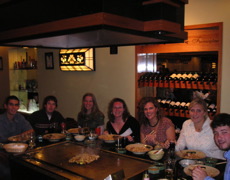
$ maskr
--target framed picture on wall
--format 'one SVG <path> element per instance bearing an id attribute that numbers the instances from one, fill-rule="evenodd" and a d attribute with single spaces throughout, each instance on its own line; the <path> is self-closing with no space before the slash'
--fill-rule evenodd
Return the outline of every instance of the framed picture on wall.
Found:
<path id="1" fill-rule="evenodd" d="M 49 53 L 45 53 L 45 65 L 46 69 L 54 69 L 54 65 L 53 54 L 52 52 L 47 52 Z"/>
<path id="2" fill-rule="evenodd" d="M 4 58 L 0 57 L 0 70 L 3 70 L 3 59 Z"/>

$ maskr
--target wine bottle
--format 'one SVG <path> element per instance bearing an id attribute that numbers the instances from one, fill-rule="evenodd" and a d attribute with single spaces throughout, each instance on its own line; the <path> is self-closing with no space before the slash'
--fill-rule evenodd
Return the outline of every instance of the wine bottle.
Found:
<path id="1" fill-rule="evenodd" d="M 186 103 L 185 102 L 181 102 L 180 107 L 180 117 L 185 117 L 185 107 Z"/>
<path id="2" fill-rule="evenodd" d="M 154 77 L 154 82 L 153 86 L 155 87 L 159 87 L 159 73 L 157 73 Z"/>
<path id="3" fill-rule="evenodd" d="M 185 73 L 182 75 L 181 76 L 179 79 L 180 83 L 180 88 L 186 89 L 184 88 L 186 88 L 186 84 L 185 79 L 187 78 L 187 74 Z"/>
<path id="4" fill-rule="evenodd" d="M 217 90 L 217 74 L 216 73 L 212 73 L 210 80 L 210 88 L 213 90 Z"/>
<path id="5" fill-rule="evenodd" d="M 193 76 L 191 72 L 190 72 L 185 79 L 186 87 L 188 89 L 192 89 L 192 78 Z"/>
<path id="6" fill-rule="evenodd" d="M 175 101 L 171 101 L 169 105 L 169 116 L 174 116 L 174 109 Z"/>
<path id="7" fill-rule="evenodd" d="M 152 87 L 154 86 L 154 78 L 156 73 L 151 73 L 150 77 L 149 78 L 149 85 L 147 86 Z"/>
<path id="8" fill-rule="evenodd" d="M 162 109 L 163 109 L 165 116 L 166 114 L 165 112 L 167 108 L 166 103 L 166 99 L 163 99 L 160 104 Z"/>
<path id="9" fill-rule="evenodd" d="M 164 88 L 169 88 L 169 75 L 171 74 L 165 74 L 164 79 Z"/>
<path id="10" fill-rule="evenodd" d="M 198 85 L 198 89 L 203 90 L 204 88 L 204 83 L 203 78 L 204 80 L 204 75 L 202 72 L 198 78 L 197 85 Z"/>
<path id="11" fill-rule="evenodd" d="M 165 116 L 168 116 L 169 114 L 169 108 L 171 100 L 172 99 L 167 99 L 165 105 Z"/>
<path id="12" fill-rule="evenodd" d="M 139 79 L 138 82 L 138 87 L 143 87 L 144 85 L 144 74 L 142 74 Z"/>
<path id="13" fill-rule="evenodd" d="M 190 102 L 186 103 L 186 104 L 184 108 L 185 108 L 185 116 L 186 118 L 190 118 L 189 109 L 188 108 L 190 104 Z"/>
<path id="14" fill-rule="evenodd" d="M 174 79 L 175 84 L 175 88 L 180 88 L 180 82 L 179 77 L 180 79 L 181 75 L 179 72 Z"/>
<path id="15" fill-rule="evenodd" d="M 178 100 L 174 105 L 173 110 L 174 108 L 174 116 L 179 117 L 180 115 L 180 108 L 179 110 L 180 103 Z"/>
<path id="16" fill-rule="evenodd" d="M 147 87 L 149 84 L 149 79 L 150 73 L 148 71 L 146 74 L 145 72 L 144 79 L 144 87 Z"/>
<path id="17" fill-rule="evenodd" d="M 210 78 L 211 74 L 205 74 L 203 78 L 204 88 L 204 89 L 209 90 L 210 88 Z"/>
<path id="18" fill-rule="evenodd" d="M 175 83 L 174 78 L 176 77 L 176 73 L 174 73 L 170 75 L 169 78 L 169 87 L 171 88 L 175 88 Z"/>
<path id="19" fill-rule="evenodd" d="M 192 89 L 198 89 L 198 81 L 199 75 L 195 72 L 193 76 L 191 78 Z"/>
<path id="20" fill-rule="evenodd" d="M 159 87 L 163 88 L 164 86 L 164 75 L 165 74 L 161 73 L 159 75 Z"/>

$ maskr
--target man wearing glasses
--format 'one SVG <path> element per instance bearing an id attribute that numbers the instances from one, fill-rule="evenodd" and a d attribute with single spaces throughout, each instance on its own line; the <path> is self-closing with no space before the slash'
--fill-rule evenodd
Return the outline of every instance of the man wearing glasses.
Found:
<path id="1" fill-rule="evenodd" d="M 15 96 L 10 96 L 8 97 L 7 97 L 4 104 L 4 109 L 5 107 L 6 111 L 5 113 L 0 115 L 0 142 L 6 142 L 8 138 L 12 136 L 19 135 L 28 134 L 34 132 L 33 128 L 32 127 L 28 121 L 24 118 L 24 116 L 18 113 L 17 112 L 19 108 L 19 99 Z"/>

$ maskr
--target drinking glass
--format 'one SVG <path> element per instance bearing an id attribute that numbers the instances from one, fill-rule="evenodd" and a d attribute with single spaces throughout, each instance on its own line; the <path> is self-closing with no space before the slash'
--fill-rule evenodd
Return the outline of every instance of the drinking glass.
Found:
<path id="1" fill-rule="evenodd" d="M 170 179 L 168 180 L 173 180 L 174 176 L 174 163 L 171 159 L 167 159 L 165 162 L 165 178 Z"/>
<path id="2" fill-rule="evenodd" d="M 36 141 L 36 138 L 35 133 L 31 132 L 33 133 L 29 133 L 29 148 L 32 149 L 36 146 L 35 139 Z"/>

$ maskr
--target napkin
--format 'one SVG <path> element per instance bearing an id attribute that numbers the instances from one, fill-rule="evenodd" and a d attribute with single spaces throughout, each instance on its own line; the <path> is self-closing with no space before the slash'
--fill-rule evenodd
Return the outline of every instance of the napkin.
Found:
<path id="1" fill-rule="evenodd" d="M 132 131 L 129 127 L 124 133 L 120 134 L 120 136 L 124 136 L 125 137 L 130 135 L 131 133 L 132 135 Z"/>

